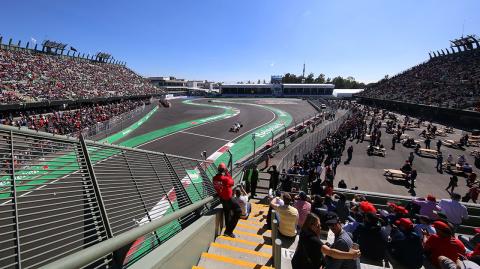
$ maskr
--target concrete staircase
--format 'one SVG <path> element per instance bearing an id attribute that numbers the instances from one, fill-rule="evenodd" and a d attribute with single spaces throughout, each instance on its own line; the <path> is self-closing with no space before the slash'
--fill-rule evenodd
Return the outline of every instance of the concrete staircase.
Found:
<path id="1" fill-rule="evenodd" d="M 203 252 L 197 266 L 191 268 L 202 269 L 243 269 L 247 268 L 258 269 L 270 269 L 273 262 L 272 258 L 271 231 L 265 228 L 266 224 L 266 217 L 268 210 L 268 206 L 263 204 L 255 203 L 259 201 L 251 200 L 252 211 L 248 220 L 240 220 L 234 231 L 236 238 L 222 236 L 218 236 L 210 245 L 208 252 Z"/>

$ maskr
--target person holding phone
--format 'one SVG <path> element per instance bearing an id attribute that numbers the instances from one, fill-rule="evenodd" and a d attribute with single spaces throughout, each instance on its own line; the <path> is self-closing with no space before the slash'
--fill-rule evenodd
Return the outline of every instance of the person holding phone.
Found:
<path id="1" fill-rule="evenodd" d="M 232 199 L 233 193 L 232 187 L 234 186 L 234 181 L 229 173 L 225 164 L 221 162 L 218 167 L 218 173 L 214 176 L 213 181 L 214 188 L 216 192 L 220 199 L 223 208 L 223 212 L 225 221 L 225 227 L 224 235 L 233 238 L 237 237 L 232 233 L 237 224 L 240 217 L 242 211 L 240 206 Z"/>
<path id="2" fill-rule="evenodd" d="M 299 241 L 294 255 L 292 259 L 292 269 L 317 269 L 324 265 L 324 256 L 328 256 L 340 260 L 353 260 L 359 258 L 361 254 L 357 247 L 355 249 L 355 243 L 349 251 L 343 251 L 331 248 L 325 244 L 320 239 L 320 230 L 321 225 L 319 217 L 312 213 L 309 213 L 306 217 L 305 221 L 301 229 Z"/>

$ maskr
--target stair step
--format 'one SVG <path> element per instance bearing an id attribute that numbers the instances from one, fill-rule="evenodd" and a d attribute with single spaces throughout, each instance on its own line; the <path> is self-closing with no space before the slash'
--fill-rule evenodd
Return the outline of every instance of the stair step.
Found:
<path id="1" fill-rule="evenodd" d="M 266 237 L 271 237 L 271 230 L 260 227 L 248 225 L 249 224 L 238 223 L 236 227 L 236 230 L 252 233 L 259 235 L 268 236 Z"/>
<path id="2" fill-rule="evenodd" d="M 270 236 L 266 236 L 255 234 L 257 233 L 248 232 L 237 229 L 236 229 L 232 232 L 240 239 L 244 239 L 249 241 L 271 245 L 271 240 Z"/>
<path id="3" fill-rule="evenodd" d="M 239 247 L 252 250 L 259 251 L 267 253 L 271 253 L 272 251 L 272 246 L 267 244 L 260 243 L 244 239 L 227 237 L 225 236 L 218 236 L 215 241 L 216 242 L 223 244 L 227 244 L 232 246 Z"/>
<path id="4" fill-rule="evenodd" d="M 210 249 L 209 247 L 208 253 L 215 254 L 232 258 L 247 261 L 254 263 L 263 265 L 267 264 L 270 260 L 272 256 L 272 252 L 268 253 L 269 252 L 263 252 L 252 250 L 226 244 L 216 243 L 215 242 L 210 244 Z"/>
<path id="5" fill-rule="evenodd" d="M 266 223 L 267 222 L 262 222 L 258 221 L 248 218 L 248 219 L 244 220 L 246 219 L 241 219 L 240 218 L 239 223 L 243 223 L 249 225 L 256 226 L 260 228 L 264 226 Z"/>
<path id="6" fill-rule="evenodd" d="M 202 253 L 199 265 L 206 268 L 225 269 L 243 269 L 247 268 L 256 269 L 273 269 L 273 267 L 261 265 L 251 262 L 239 259 L 232 258 L 220 255 L 208 253 Z"/>

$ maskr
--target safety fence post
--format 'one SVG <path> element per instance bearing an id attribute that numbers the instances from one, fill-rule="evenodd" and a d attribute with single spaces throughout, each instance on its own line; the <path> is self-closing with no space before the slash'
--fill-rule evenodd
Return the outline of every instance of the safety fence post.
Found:
<path id="1" fill-rule="evenodd" d="M 18 209 L 17 192 L 16 188 L 15 169 L 15 162 L 16 164 L 14 153 L 14 146 L 13 131 L 10 131 L 10 152 L 11 158 L 10 162 L 11 174 L 11 183 L 12 201 L 12 205 L 14 214 L 15 222 L 15 244 L 16 244 L 15 248 L 16 256 L 17 268 L 22 268 L 21 252 L 20 241 L 19 220 L 18 215 Z"/>

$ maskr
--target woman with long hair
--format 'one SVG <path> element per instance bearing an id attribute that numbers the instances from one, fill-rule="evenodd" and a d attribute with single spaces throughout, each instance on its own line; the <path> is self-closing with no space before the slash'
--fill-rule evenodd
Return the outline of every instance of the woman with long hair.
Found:
<path id="1" fill-rule="evenodd" d="M 360 251 L 353 249 L 347 252 L 333 249 L 324 244 L 320 239 L 320 219 L 314 213 L 309 213 L 306 218 L 301 230 L 298 245 L 292 260 L 292 269 L 320 269 L 324 264 L 324 255 L 329 256 L 335 259 L 356 259 L 360 257 Z"/>

